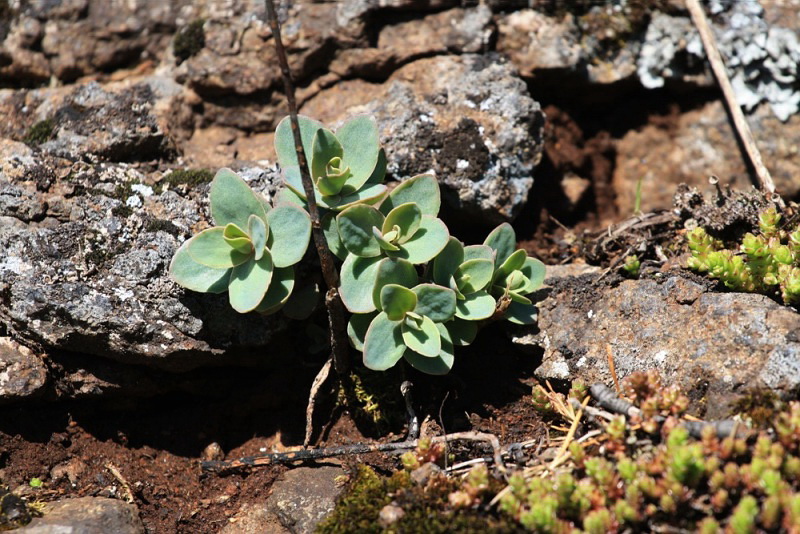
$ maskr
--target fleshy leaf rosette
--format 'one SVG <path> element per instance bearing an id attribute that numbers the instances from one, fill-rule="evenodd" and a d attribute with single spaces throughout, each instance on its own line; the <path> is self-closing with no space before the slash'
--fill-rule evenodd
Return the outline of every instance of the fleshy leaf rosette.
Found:
<path id="1" fill-rule="evenodd" d="M 277 311 L 288 301 L 294 286 L 294 265 L 304 256 L 310 239 L 311 222 L 307 213 L 298 206 L 290 204 L 277 205 L 273 208 L 251 190 L 242 178 L 229 169 L 221 169 L 212 181 L 210 194 L 211 214 L 216 225 L 201 232 L 185 242 L 177 251 L 170 265 L 170 275 L 175 282 L 189 289 L 200 292 L 221 293 L 228 290 L 231 307 L 241 313 L 256 311 L 267 314 Z"/>
<path id="2" fill-rule="evenodd" d="M 323 208 L 338 211 L 357 203 L 377 203 L 384 197 L 387 188 L 382 184 L 386 169 L 385 153 L 381 147 L 376 123 L 373 118 L 363 115 L 350 119 L 334 132 L 324 127 L 320 122 L 304 116 L 298 116 L 302 144 L 309 164 L 311 177 L 314 184 L 317 204 Z M 280 193 L 281 198 L 304 206 L 306 197 L 302 183 L 289 116 L 278 124 L 275 135 L 275 148 L 279 164 L 283 170 L 287 188 Z"/>
<path id="3" fill-rule="evenodd" d="M 372 296 L 381 262 L 385 258 L 403 260 L 410 265 L 424 264 L 434 258 L 448 243 L 449 231 L 443 222 L 436 217 L 440 206 L 438 184 L 432 175 L 420 175 L 405 182 L 390 193 L 379 209 L 369 205 L 357 204 L 342 211 L 336 218 L 339 238 L 342 246 L 348 253 L 342 265 L 340 294 L 347 309 L 353 313 L 368 313 L 376 309 L 377 304 Z M 423 202 L 416 202 L 416 196 L 423 198 Z"/>
<path id="4" fill-rule="evenodd" d="M 348 334 L 355 347 L 363 352 L 363 361 L 367 368 L 378 371 L 390 369 L 402 358 L 420 371 L 435 375 L 446 374 L 452 367 L 454 360 L 453 340 L 444 323 L 452 319 L 456 311 L 456 295 L 453 290 L 430 283 L 415 285 L 408 278 L 404 283 L 377 283 L 375 290 L 379 297 L 376 311 L 369 314 L 357 314 L 352 317 L 348 326 Z M 404 260 L 383 260 L 391 262 L 409 263 Z"/>
<path id="5" fill-rule="evenodd" d="M 521 324 L 533 324 L 536 320 L 536 308 L 526 296 L 542 286 L 545 275 L 545 267 L 542 262 L 534 258 L 528 257 L 524 250 L 516 250 L 516 237 L 513 228 L 507 223 L 503 223 L 493 230 L 487 237 L 483 244 L 495 250 L 494 263 L 494 271 L 490 287 L 490 293 L 498 300 L 502 298 L 510 299 L 510 303 L 503 316 L 512 323 Z"/>

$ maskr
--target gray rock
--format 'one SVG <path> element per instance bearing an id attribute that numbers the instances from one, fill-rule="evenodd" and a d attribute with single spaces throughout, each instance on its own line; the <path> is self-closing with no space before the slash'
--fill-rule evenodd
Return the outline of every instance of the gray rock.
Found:
<path id="1" fill-rule="evenodd" d="M 567 16 L 562 19 L 548 16 L 532 9 L 526 9 L 513 12 L 501 17 L 498 22 L 498 36 L 497 50 L 509 56 L 513 63 L 519 68 L 521 75 L 531 77 L 535 72 L 550 69 L 572 70 L 577 68 L 583 57 L 578 27 L 572 16 Z"/>
<path id="2" fill-rule="evenodd" d="M 306 534 L 314 532 L 315 527 L 334 509 L 336 500 L 344 488 L 336 482 L 337 477 L 342 476 L 345 472 L 338 466 L 327 465 L 316 467 L 301 467 L 289 470 L 273 484 L 271 496 L 261 505 L 257 504 L 244 505 L 235 516 L 236 520 L 225 527 L 221 532 L 225 534 L 257 534 L 277 533 Z"/>
<path id="3" fill-rule="evenodd" d="M 107 357 L 123 363 L 135 363 L 171 369 L 187 369 L 219 360 L 228 350 L 245 359 L 261 351 L 286 326 L 280 318 L 236 314 L 229 306 L 226 295 L 205 295 L 182 290 L 168 278 L 168 263 L 181 242 L 196 231 L 210 224 L 207 202 L 208 186 L 164 188 L 135 168 L 124 164 L 73 165 L 71 179 L 40 193 L 31 181 L 13 183 L 49 207 L 42 223 L 29 223 L 13 217 L 14 225 L 0 226 L 0 321 L 14 338 L 44 349 Z M 255 189 L 270 195 L 277 177 L 275 172 L 249 168 L 243 172 Z M 159 172 L 154 176 L 165 181 Z"/>
<path id="4" fill-rule="evenodd" d="M 0 337 L 0 404 L 29 398 L 41 394 L 47 380 L 47 369 L 42 360 L 29 349 L 6 337 Z"/>
<path id="5" fill-rule="evenodd" d="M 48 504 L 46 512 L 42 517 L 33 519 L 27 526 L 18 529 L 17 532 L 28 534 L 107 534 L 112 532 L 116 534 L 141 534 L 145 532 L 144 526 L 139 518 L 136 506 L 114 499 L 94 497 L 84 497 L 73 499 L 67 499 Z"/>
<path id="6" fill-rule="evenodd" d="M 538 327 L 516 329 L 512 337 L 515 343 L 524 346 L 538 346 L 544 349 L 543 361 L 535 373 L 542 378 L 561 380 L 583 379 L 588 383 L 598 382 L 611 383 L 606 346 L 611 345 L 617 375 L 622 378 L 635 371 L 658 369 L 667 383 L 681 385 L 694 399 L 703 399 L 706 415 L 711 418 L 728 416 L 732 402 L 750 387 L 762 386 L 788 392 L 800 387 L 798 368 L 800 314 L 761 295 L 709 292 L 710 283 L 699 283 L 683 277 L 680 273 L 665 273 L 662 280 L 628 280 L 613 288 L 595 283 L 596 275 L 551 279 L 550 294 L 539 305 Z"/>
<path id="7" fill-rule="evenodd" d="M 443 186 L 443 197 L 461 216 L 474 217 L 486 225 L 514 219 L 525 202 L 533 182 L 533 169 L 541 158 L 544 115 L 510 65 L 493 56 L 443 56 L 415 61 L 396 71 L 386 83 L 378 85 L 357 81 L 346 81 L 320 93 L 304 105 L 303 112 L 331 125 L 357 113 L 370 113 L 377 119 L 389 163 L 388 174 L 398 180 L 421 173 L 434 172 Z"/>

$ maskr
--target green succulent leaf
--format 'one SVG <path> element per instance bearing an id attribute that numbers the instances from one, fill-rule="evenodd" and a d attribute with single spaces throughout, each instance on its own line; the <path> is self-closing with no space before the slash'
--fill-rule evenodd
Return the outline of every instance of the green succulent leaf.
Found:
<path id="1" fill-rule="evenodd" d="M 307 204 L 305 198 L 300 196 L 294 190 L 289 187 L 284 187 L 277 192 L 274 197 L 274 202 L 275 206 L 290 204 L 303 208 L 305 208 Z"/>
<path id="2" fill-rule="evenodd" d="M 540 260 L 533 258 L 527 257 L 523 266 L 520 270 L 522 274 L 524 274 L 528 281 L 527 285 L 520 291 L 523 294 L 528 294 L 540 288 L 543 284 L 546 273 L 546 267 Z"/>
<path id="3" fill-rule="evenodd" d="M 384 261 L 381 257 L 363 258 L 353 255 L 348 255 L 341 268 L 340 281 L 340 295 L 345 306 L 351 313 L 368 313 L 376 310 L 376 306 L 379 302 L 379 292 L 377 300 L 373 298 L 373 292 L 378 274 L 379 266 Z"/>
<path id="4" fill-rule="evenodd" d="M 252 241 L 252 248 L 254 252 L 254 256 L 255 260 L 260 260 L 263 255 L 266 248 L 268 233 L 268 228 L 264 220 L 255 215 L 251 215 L 248 221 L 248 231 L 250 238 Z"/>
<path id="5" fill-rule="evenodd" d="M 388 284 L 395 284 L 410 288 L 416 286 L 418 282 L 418 277 L 415 267 L 409 262 L 401 259 L 383 258 L 379 261 L 376 274 L 375 275 L 372 289 L 372 296 L 374 307 L 380 306 L 381 300 L 381 292 L 384 286 Z"/>
<path id="6" fill-rule="evenodd" d="M 380 143 L 377 125 L 374 119 L 369 116 L 363 115 L 355 117 L 348 121 L 336 131 L 336 137 L 341 143 L 344 153 L 343 157 L 345 165 L 350 168 L 351 174 L 342 193 L 352 193 L 359 190 L 371 177 L 378 163 L 380 148 Z"/>
<path id="7" fill-rule="evenodd" d="M 484 241 L 484 245 L 491 247 L 495 252 L 495 268 L 499 268 L 516 249 L 516 239 L 515 232 L 509 223 L 502 223 L 491 232 Z"/>
<path id="8" fill-rule="evenodd" d="M 398 232 L 395 242 L 399 244 L 403 244 L 411 238 L 419 228 L 422 220 L 422 214 L 420 209 L 415 203 L 407 203 L 398 206 L 389 212 L 386 217 L 382 227 L 382 231 L 384 235 L 391 231 L 397 226 Z"/>
<path id="9" fill-rule="evenodd" d="M 437 357 L 441 351 L 441 334 L 436 325 L 429 317 L 422 316 L 419 321 L 407 317 L 402 323 L 402 338 L 406 346 L 410 349 L 424 356 L 431 358 Z"/>
<path id="10" fill-rule="evenodd" d="M 218 171 L 211 184 L 210 193 L 211 214 L 217 226 L 224 226 L 230 223 L 234 223 L 241 229 L 247 228 L 250 215 L 255 215 L 266 221 L 266 211 L 261 198 L 254 193 L 242 178 L 229 169 L 222 168 Z"/>
<path id="11" fill-rule="evenodd" d="M 284 169 L 291 167 L 297 167 L 298 163 L 294 139 L 291 127 L 290 118 L 288 116 L 281 120 L 276 129 L 274 140 L 275 149 L 279 165 Z M 321 123 L 308 117 L 300 115 L 298 121 L 300 127 L 301 141 L 306 155 L 312 154 L 312 144 L 316 131 L 324 127 Z"/>
<path id="12" fill-rule="evenodd" d="M 416 203 L 420 209 L 423 215 L 428 215 L 434 217 L 439 213 L 441 202 L 440 192 L 438 182 L 434 176 L 429 174 L 423 174 L 411 178 L 403 182 L 391 191 L 381 206 L 382 213 L 387 214 L 392 210 L 398 206 L 407 203 Z"/>
<path id="13" fill-rule="evenodd" d="M 319 191 L 323 196 L 338 195 L 351 173 L 342 160 L 343 152 L 342 146 L 334 134 L 329 130 L 322 128 L 316 131 L 312 144 L 311 167 L 311 176 Z"/>
<path id="14" fill-rule="evenodd" d="M 326 208 L 336 211 L 341 211 L 351 206 L 358 204 L 375 205 L 381 202 L 385 195 L 387 188 L 382 184 L 371 184 L 366 186 L 354 193 L 329 197 L 320 197 L 316 200 L 320 206 Z"/>
<path id="15" fill-rule="evenodd" d="M 373 236 L 376 240 L 380 248 L 386 251 L 391 252 L 395 252 L 400 250 L 399 246 L 394 244 L 389 240 L 393 238 L 390 235 L 384 236 L 380 230 L 376 227 L 373 227 L 372 230 Z M 399 232 L 393 232 L 394 236 Z"/>
<path id="16" fill-rule="evenodd" d="M 448 321 L 453 318 L 456 308 L 456 295 L 454 291 L 448 288 L 433 284 L 420 284 L 413 288 L 413 291 L 417 297 L 416 307 L 413 311 L 420 315 L 428 317 L 433 321 L 437 323 Z"/>
<path id="17" fill-rule="evenodd" d="M 397 321 L 402 320 L 408 312 L 413 311 L 417 305 L 417 294 L 413 291 L 403 286 L 396 284 L 386 284 L 381 288 L 380 297 L 380 309 L 385 312 L 390 320 Z"/>
<path id="18" fill-rule="evenodd" d="M 537 320 L 537 310 L 535 305 L 531 304 L 525 304 L 517 302 L 512 302 L 506 310 L 504 317 L 511 323 L 523 325 L 535 324 Z"/>
<path id="19" fill-rule="evenodd" d="M 266 315 L 274 313 L 280 310 L 286 303 L 291 296 L 295 281 L 294 270 L 291 266 L 286 268 L 275 268 L 266 294 L 254 311 Z"/>
<path id="20" fill-rule="evenodd" d="M 391 321 L 385 313 L 379 313 L 372 321 L 365 336 L 363 350 L 363 363 L 369 369 L 377 371 L 383 371 L 393 367 L 406 351 L 406 347 L 402 335 L 400 322 Z"/>
<path id="21" fill-rule="evenodd" d="M 494 314 L 496 303 L 495 299 L 485 291 L 479 291 L 465 296 L 465 300 L 458 300 L 456 304 L 456 317 L 466 320 L 473 321 L 486 319 L 490 317 Z"/>
<path id="22" fill-rule="evenodd" d="M 464 320 L 456 317 L 451 321 L 444 324 L 448 331 L 454 345 L 463 346 L 467 346 L 473 342 L 477 334 L 478 328 L 476 322 Z"/>
<path id="23" fill-rule="evenodd" d="M 443 325 L 437 324 L 441 337 L 441 352 L 434 358 L 422 356 L 411 350 L 406 350 L 404 357 L 413 367 L 422 372 L 433 375 L 442 375 L 446 374 L 451 370 L 454 363 L 454 347 L 448 331 Z"/>
<path id="24" fill-rule="evenodd" d="M 192 258 L 198 263 L 216 269 L 225 269 L 237 266 L 247 261 L 252 255 L 249 251 L 245 254 L 226 241 L 224 237 L 224 228 L 219 226 L 204 230 L 187 241 L 187 249 Z"/>
<path id="25" fill-rule="evenodd" d="M 267 217 L 269 232 L 268 246 L 276 267 L 285 267 L 293 265 L 300 261 L 305 253 L 309 243 L 311 232 L 311 220 L 306 211 L 292 204 L 285 204 L 276 207 L 270 211 Z"/>
<path id="26" fill-rule="evenodd" d="M 497 269 L 495 273 L 494 280 L 499 281 L 505 280 L 512 273 L 519 270 L 524 266 L 527 255 L 525 251 L 521 249 L 514 252 L 509 256 L 506 259 Z"/>
<path id="27" fill-rule="evenodd" d="M 349 340 L 355 349 L 359 351 L 363 351 L 366 334 L 371 323 L 378 314 L 378 312 L 367 314 L 353 314 L 348 322 L 347 331 Z"/>
<path id="28" fill-rule="evenodd" d="M 446 245 L 436 257 L 433 264 L 433 280 L 438 284 L 444 286 L 449 286 L 451 279 L 460 265 L 464 260 L 465 249 L 462 243 L 454 237 L 450 237 Z"/>
<path id="29" fill-rule="evenodd" d="M 274 269 L 270 253 L 267 250 L 260 260 L 251 259 L 245 263 L 237 266 L 232 269 L 228 290 L 230 304 L 238 313 L 247 313 L 257 308 L 264 298 L 269 288 Z"/>
<path id="30" fill-rule="evenodd" d="M 341 240 L 338 228 L 338 224 L 334 212 L 328 212 L 322 217 L 321 224 L 323 232 L 330 250 L 335 256 L 341 260 L 345 259 L 348 253 L 348 252 Z"/>
<path id="31" fill-rule="evenodd" d="M 407 260 L 414 264 L 419 264 L 428 262 L 441 252 L 446 245 L 449 239 L 449 232 L 445 224 L 440 219 L 427 215 L 423 215 L 419 229 L 410 239 L 400 246 L 400 251 L 391 253 L 390 255 Z"/>
<path id="32" fill-rule="evenodd" d="M 381 255 L 381 247 L 373 232 L 373 228 L 380 228 L 384 220 L 383 215 L 373 207 L 361 204 L 357 204 L 341 212 L 337 217 L 337 222 L 342 243 L 349 252 L 359 257 L 374 257 Z"/>
<path id="33" fill-rule="evenodd" d="M 314 283 L 304 285 L 292 292 L 282 309 L 284 315 L 290 319 L 299 320 L 305 320 L 312 314 L 320 299 L 320 290 L 318 284 Z"/>
<path id="34" fill-rule="evenodd" d="M 223 234 L 223 238 L 231 247 L 244 254 L 248 255 L 254 251 L 253 244 L 248 234 L 233 223 L 230 223 L 224 227 Z"/>
<path id="35" fill-rule="evenodd" d="M 485 288 L 491 282 L 494 271 L 494 265 L 492 261 L 487 259 L 480 258 L 468 260 L 461 264 L 454 274 L 454 278 L 459 291 L 465 296 Z"/>
<path id="36" fill-rule="evenodd" d="M 361 187 L 363 187 L 375 184 L 381 184 L 384 180 L 387 167 L 387 161 L 384 148 L 380 148 L 377 161 L 375 168 L 366 183 Z"/>
<path id="37" fill-rule="evenodd" d="M 494 250 L 490 247 L 486 245 L 471 245 L 464 248 L 464 261 L 476 259 L 485 259 L 489 260 L 494 261 Z"/>
<path id="38" fill-rule="evenodd" d="M 227 290 L 230 277 L 230 269 L 217 269 L 205 266 L 195 261 L 189 253 L 188 248 L 189 240 L 177 250 L 170 264 L 169 273 L 173 281 L 190 290 L 205 293 L 221 293 Z"/>

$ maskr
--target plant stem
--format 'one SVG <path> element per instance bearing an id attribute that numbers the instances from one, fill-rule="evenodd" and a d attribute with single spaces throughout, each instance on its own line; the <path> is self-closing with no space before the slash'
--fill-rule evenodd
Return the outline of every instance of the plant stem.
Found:
<path id="1" fill-rule="evenodd" d="M 349 369 L 349 355 L 347 341 L 344 335 L 346 329 L 342 302 L 338 292 L 339 279 L 335 266 L 333 256 L 329 249 L 321 226 L 319 210 L 315 198 L 314 186 L 308 168 L 307 159 L 303 147 L 297 115 L 298 110 L 295 98 L 295 89 L 288 63 L 286 52 L 281 39 L 280 27 L 274 5 L 273 0 L 265 0 L 267 17 L 272 32 L 279 65 L 281 69 L 289 111 L 291 125 L 303 187 L 307 201 L 309 214 L 312 222 L 313 236 L 327 290 L 325 301 L 329 320 L 332 355 L 335 369 L 340 379 L 345 376 Z"/>

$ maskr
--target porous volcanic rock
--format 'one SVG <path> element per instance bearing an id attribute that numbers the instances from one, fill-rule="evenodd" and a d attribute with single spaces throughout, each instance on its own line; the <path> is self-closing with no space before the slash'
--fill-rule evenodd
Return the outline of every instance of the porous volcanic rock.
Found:
<path id="1" fill-rule="evenodd" d="M 395 179 L 403 179 L 420 173 L 433 172 L 443 186 L 443 198 L 463 216 L 478 217 L 487 225 L 512 220 L 525 202 L 533 182 L 533 169 L 541 158 L 544 116 L 538 103 L 531 98 L 513 67 L 496 56 L 465 55 L 461 56 L 441 56 L 415 61 L 398 70 L 383 84 L 372 84 L 360 80 L 344 81 L 318 94 L 303 106 L 302 112 L 331 125 L 357 113 L 367 113 L 376 117 L 387 154 L 389 175 Z"/>
<path id="2" fill-rule="evenodd" d="M 7 337 L 0 337 L 0 403 L 10 402 L 35 396 L 41 393 L 47 381 L 47 370 L 41 358 L 26 347 Z"/>
<path id="3" fill-rule="evenodd" d="M 226 295 L 204 295 L 183 290 L 169 279 L 167 269 L 176 248 L 189 236 L 210 225 L 207 183 L 181 184 L 162 171 L 145 172 L 135 165 L 76 162 L 67 168 L 69 177 L 45 188 L 36 180 L 35 168 L 29 168 L 29 148 L 17 143 L 19 155 L 6 160 L 0 173 L 0 191 L 15 191 L 31 208 L 20 209 L 21 203 L 0 202 L 0 217 L 5 223 L 0 226 L 0 321 L 12 337 L 43 349 L 101 356 L 125 363 L 136 363 L 170 369 L 186 369 L 221 360 L 229 348 L 242 357 L 259 352 L 285 324 L 281 319 L 236 314 L 229 306 Z M 254 189 L 270 197 L 278 180 L 276 169 L 249 168 L 242 172 Z M 45 210 L 35 221 L 24 215 L 32 211 Z"/>
<path id="4" fill-rule="evenodd" d="M 800 385 L 800 314 L 762 295 L 712 291 L 713 282 L 688 277 L 680 272 L 666 272 L 657 279 L 627 280 L 612 288 L 598 282 L 596 273 L 573 277 L 549 277 L 549 295 L 539 303 L 538 327 L 518 328 L 511 338 L 521 346 L 539 346 L 544 349 L 543 361 L 535 373 L 542 378 L 560 380 L 582 379 L 590 384 L 596 382 L 611 383 L 606 346 L 611 348 L 617 375 L 622 378 L 635 371 L 658 369 L 666 381 L 683 387 L 697 403 L 695 407 L 711 418 L 728 416 L 732 402 L 751 388 L 761 386 L 784 392 L 795 391 Z"/>

